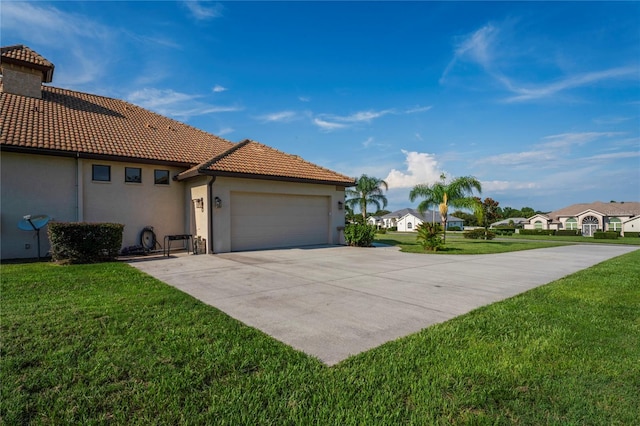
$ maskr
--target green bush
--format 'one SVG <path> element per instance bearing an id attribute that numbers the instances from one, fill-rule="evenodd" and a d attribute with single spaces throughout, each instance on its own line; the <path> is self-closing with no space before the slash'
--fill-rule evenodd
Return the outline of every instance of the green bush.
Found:
<path id="1" fill-rule="evenodd" d="M 386 234 L 387 230 L 384 228 L 380 228 L 375 231 L 379 234 Z"/>
<path id="2" fill-rule="evenodd" d="M 69 263 L 92 263 L 115 260 L 122 245 L 122 237 L 124 225 L 113 223 L 74 223 L 50 222 L 48 228 L 48 233 L 53 261 L 61 261 Z"/>
<path id="3" fill-rule="evenodd" d="M 515 232 L 515 228 L 511 228 L 502 227 L 498 228 L 494 228 L 493 231 L 496 235 L 505 236 L 510 236 L 514 234 Z"/>
<path id="4" fill-rule="evenodd" d="M 629 232 L 625 232 L 624 235 L 625 238 L 640 238 L 640 232 L 635 232 L 627 231 Z"/>
<path id="5" fill-rule="evenodd" d="M 394 227 L 390 227 L 389 226 L 388 231 L 397 231 L 397 226 L 392 226 Z"/>
<path id="6" fill-rule="evenodd" d="M 491 240 L 495 238 L 496 234 L 492 231 L 487 230 L 485 233 L 485 229 L 481 228 L 477 228 L 472 230 L 466 231 L 463 233 L 463 237 L 469 239 L 482 239 Z"/>
<path id="7" fill-rule="evenodd" d="M 457 226 L 452 226 L 448 228 L 448 231 L 460 231 L 462 230 L 461 227 Z"/>
<path id="8" fill-rule="evenodd" d="M 417 242 L 422 246 L 424 250 L 436 251 L 443 246 L 443 241 L 441 236 L 442 228 L 439 224 L 427 222 L 423 222 L 416 227 L 417 234 Z"/>
<path id="9" fill-rule="evenodd" d="M 595 240 L 596 239 L 617 239 L 618 237 L 618 232 L 616 231 L 607 231 L 605 232 L 594 232 L 593 236 Z"/>
<path id="10" fill-rule="evenodd" d="M 557 230 L 555 234 L 557 236 L 579 236 L 581 235 L 581 231 L 576 229 L 577 230 Z"/>
<path id="11" fill-rule="evenodd" d="M 555 235 L 556 231 L 557 230 L 551 230 L 537 229 L 539 230 L 533 229 L 523 229 L 519 231 L 521 235 Z"/>
<path id="12" fill-rule="evenodd" d="M 370 247 L 374 239 L 376 231 L 376 227 L 372 225 L 362 224 L 347 224 L 345 228 L 344 234 L 346 243 L 351 246 L 366 247 Z"/>

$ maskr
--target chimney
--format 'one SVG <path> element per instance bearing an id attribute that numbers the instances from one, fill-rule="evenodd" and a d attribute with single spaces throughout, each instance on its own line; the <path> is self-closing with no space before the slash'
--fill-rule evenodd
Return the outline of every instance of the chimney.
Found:
<path id="1" fill-rule="evenodd" d="M 51 82 L 53 77 L 54 65 L 36 52 L 23 45 L 16 45 L 1 48 L 0 68 L 0 72 L 2 76 L 2 84 L 0 84 L 0 92 L 30 97 L 40 99 L 42 98 L 41 84 Z"/>

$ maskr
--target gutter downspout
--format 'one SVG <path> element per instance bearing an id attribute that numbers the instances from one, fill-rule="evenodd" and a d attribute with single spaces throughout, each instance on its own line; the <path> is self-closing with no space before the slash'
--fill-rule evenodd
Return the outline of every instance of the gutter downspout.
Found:
<path id="1" fill-rule="evenodd" d="M 207 185 L 208 189 L 208 233 L 207 237 L 209 242 L 209 251 L 208 249 L 209 254 L 214 254 L 213 231 L 213 213 L 214 209 L 213 200 L 213 184 L 217 178 L 213 175 Z"/>
<path id="2" fill-rule="evenodd" d="M 75 219 L 77 222 L 81 222 L 84 220 L 83 216 L 83 166 L 79 151 L 78 153 L 77 151 L 75 161 Z"/>

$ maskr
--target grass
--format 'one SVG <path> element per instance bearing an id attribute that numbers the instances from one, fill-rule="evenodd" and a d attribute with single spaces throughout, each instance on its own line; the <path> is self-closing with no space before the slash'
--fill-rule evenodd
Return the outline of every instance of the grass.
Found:
<path id="1" fill-rule="evenodd" d="M 532 235 L 519 235 L 507 236 L 499 236 L 495 238 L 502 238 L 500 239 L 537 240 L 549 241 L 568 242 L 599 244 L 612 244 L 635 245 L 640 246 L 640 238 L 630 237 L 621 237 L 617 239 L 594 239 L 593 237 L 573 236 L 554 236 Z"/>
<path id="2" fill-rule="evenodd" d="M 61 266 L 45 263 L 2 265 L 0 424 L 400 424 L 635 424 L 640 410 L 640 250 L 619 257 L 505 301 L 488 306 L 353 357 L 331 368 L 124 264 Z"/>
<path id="3" fill-rule="evenodd" d="M 434 254 L 480 254 L 503 253 L 508 252 L 566 245 L 566 243 L 550 241 L 526 241 L 512 240 L 514 241 L 494 240 L 489 241 L 481 240 L 464 239 L 461 235 L 447 233 L 446 240 L 446 244 Z M 384 244 L 399 246 L 402 252 L 417 253 L 426 253 L 425 251 L 416 239 L 416 233 L 387 233 L 385 234 L 376 234 L 375 241 Z M 426 251 L 426 252 L 432 254 L 435 252 Z"/>

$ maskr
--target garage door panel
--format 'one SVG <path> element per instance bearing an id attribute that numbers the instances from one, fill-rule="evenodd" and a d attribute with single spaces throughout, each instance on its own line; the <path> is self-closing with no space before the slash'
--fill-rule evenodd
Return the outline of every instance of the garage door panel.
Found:
<path id="1" fill-rule="evenodd" d="M 231 250 L 234 251 L 305 245 L 324 244 L 328 243 L 329 221 L 329 196 L 311 196 L 231 192 Z"/>

